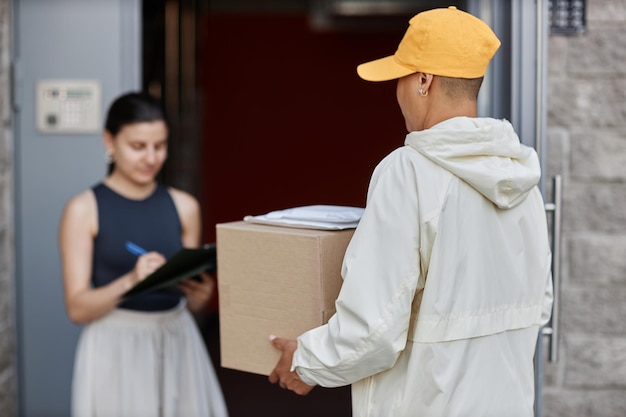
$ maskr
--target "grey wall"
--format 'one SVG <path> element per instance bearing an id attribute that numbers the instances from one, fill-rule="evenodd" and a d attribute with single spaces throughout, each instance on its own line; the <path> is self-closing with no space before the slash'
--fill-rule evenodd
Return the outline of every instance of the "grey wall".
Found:
<path id="1" fill-rule="evenodd" d="M 57 228 L 64 204 L 70 197 L 87 188 L 105 175 L 104 149 L 100 134 L 41 134 L 35 128 L 35 86 L 39 79 L 98 79 L 102 87 L 102 109 L 106 107 L 113 97 L 123 91 L 140 87 L 140 0 L 15 0 L 14 5 L 14 50 L 16 112 L 14 122 L 16 143 L 15 162 L 16 194 L 17 312 L 20 416 L 69 416 L 70 387 L 74 351 L 80 328 L 69 322 L 64 309 L 62 280 L 57 241 Z"/>
<path id="2" fill-rule="evenodd" d="M 588 31 L 585 35 L 568 37 L 552 35 L 549 40 L 548 109 L 548 175 L 563 174 L 563 279 L 561 298 L 561 351 L 559 363 L 546 365 L 544 396 L 544 417 L 626 417 L 626 271 L 626 33 L 626 3 L 622 0 L 588 0 Z"/>
<path id="3" fill-rule="evenodd" d="M 17 409 L 16 390 L 17 382 L 14 310 L 14 256 L 13 209 L 13 138 L 11 134 L 10 75 L 10 41 L 11 37 L 10 8 L 10 0 L 0 0 L 0 415 L 9 417 L 14 415 Z"/>

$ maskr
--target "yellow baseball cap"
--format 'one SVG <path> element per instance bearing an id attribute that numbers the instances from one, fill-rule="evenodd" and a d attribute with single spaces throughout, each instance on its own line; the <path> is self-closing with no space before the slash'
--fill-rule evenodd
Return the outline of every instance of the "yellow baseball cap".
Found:
<path id="1" fill-rule="evenodd" d="M 446 8 L 432 9 L 415 15 L 409 22 L 409 26 L 394 55 L 361 64 L 357 68 L 357 73 L 362 79 L 370 81 L 383 81 L 395 79 L 417 72 L 421 72 L 455 78 L 477 78 L 483 76 L 491 59 L 501 44 L 499 40 L 486 23 L 468 13 L 459 10 L 453 6 Z"/>

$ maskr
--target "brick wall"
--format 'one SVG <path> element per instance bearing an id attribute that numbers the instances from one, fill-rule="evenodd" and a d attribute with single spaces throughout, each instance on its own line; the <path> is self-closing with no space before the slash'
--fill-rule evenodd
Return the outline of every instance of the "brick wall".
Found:
<path id="1" fill-rule="evenodd" d="M 10 417 L 17 414 L 16 387 L 15 333 L 13 300 L 14 300 L 13 276 L 14 264 L 13 213 L 13 178 L 12 159 L 13 151 L 11 129 L 10 85 L 9 81 L 10 61 L 10 42 L 11 32 L 9 0 L 0 0 L 0 416 Z"/>
<path id="2" fill-rule="evenodd" d="M 563 177 L 563 279 L 561 295 L 561 351 L 559 362 L 546 367 L 542 417 L 621 417 L 626 416 L 626 258 L 626 29 L 626 0 L 587 0 L 587 33 L 571 37 L 552 35 L 549 40 L 548 111 L 548 179 L 559 172 Z"/>

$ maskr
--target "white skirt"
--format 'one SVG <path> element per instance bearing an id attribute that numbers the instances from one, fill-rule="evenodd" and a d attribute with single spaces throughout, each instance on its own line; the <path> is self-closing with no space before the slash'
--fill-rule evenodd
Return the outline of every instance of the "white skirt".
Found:
<path id="1" fill-rule="evenodd" d="M 208 353 L 193 318 L 186 308 L 184 300 L 177 308 L 163 312 L 145 312 L 117 309 L 102 318 L 87 325 L 82 332 L 77 347 L 72 388 L 72 417 L 226 417 L 228 413 L 221 389 Z"/>

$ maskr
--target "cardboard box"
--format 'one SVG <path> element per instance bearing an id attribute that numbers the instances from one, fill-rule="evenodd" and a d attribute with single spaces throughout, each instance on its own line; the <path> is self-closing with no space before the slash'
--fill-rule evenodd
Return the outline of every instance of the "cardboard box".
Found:
<path id="1" fill-rule="evenodd" d="M 255 224 L 242 221 L 218 224 L 216 228 L 219 305 L 221 363 L 223 367 L 269 376 L 280 356 L 280 352 L 269 344 L 269 335 L 293 339 L 305 331 L 326 323 L 335 312 L 334 304 L 342 283 L 340 272 L 344 254 L 355 229 L 337 231 L 317 230 Z"/>

